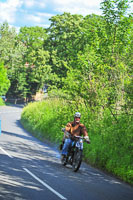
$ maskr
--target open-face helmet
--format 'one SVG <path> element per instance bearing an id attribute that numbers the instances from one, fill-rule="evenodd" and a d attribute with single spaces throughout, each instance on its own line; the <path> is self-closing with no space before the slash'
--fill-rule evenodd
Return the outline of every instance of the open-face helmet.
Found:
<path id="1" fill-rule="evenodd" d="M 76 112 L 74 116 L 74 118 L 78 117 L 76 118 L 81 118 L 81 113 L 80 112 Z"/>

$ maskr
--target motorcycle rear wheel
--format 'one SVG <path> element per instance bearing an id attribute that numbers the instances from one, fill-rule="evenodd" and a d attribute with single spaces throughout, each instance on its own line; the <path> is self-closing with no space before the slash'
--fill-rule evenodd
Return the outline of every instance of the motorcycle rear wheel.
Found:
<path id="1" fill-rule="evenodd" d="M 72 167 L 73 171 L 76 172 L 78 171 L 82 162 L 82 151 L 77 149 L 74 154 L 73 162 Z"/>

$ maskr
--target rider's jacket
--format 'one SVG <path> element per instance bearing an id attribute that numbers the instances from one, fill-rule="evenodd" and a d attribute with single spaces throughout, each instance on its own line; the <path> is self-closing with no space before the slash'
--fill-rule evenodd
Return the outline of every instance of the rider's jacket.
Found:
<path id="1" fill-rule="evenodd" d="M 85 125 L 80 123 L 76 124 L 75 123 L 74 121 L 67 123 L 66 127 L 65 128 L 66 131 L 70 133 L 71 133 L 72 136 L 82 136 L 80 135 L 88 136 L 88 134 L 85 126 L 83 126 Z"/>

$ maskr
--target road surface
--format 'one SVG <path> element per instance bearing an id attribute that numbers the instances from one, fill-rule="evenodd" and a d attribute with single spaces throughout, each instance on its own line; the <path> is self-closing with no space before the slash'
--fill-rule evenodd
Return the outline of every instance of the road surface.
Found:
<path id="1" fill-rule="evenodd" d="M 0 136 L 0 200 L 58 200 L 62 199 L 67 200 L 133 200 L 133 187 L 118 180 L 113 177 L 106 174 L 84 163 L 82 163 L 80 170 L 76 173 L 72 171 L 71 167 L 67 166 L 67 167 L 62 166 L 60 160 L 60 153 L 56 147 L 47 143 L 43 143 L 24 130 L 20 123 L 20 118 L 22 110 L 22 106 L 0 106 L 0 112 L 1 124 L 2 132 Z"/>

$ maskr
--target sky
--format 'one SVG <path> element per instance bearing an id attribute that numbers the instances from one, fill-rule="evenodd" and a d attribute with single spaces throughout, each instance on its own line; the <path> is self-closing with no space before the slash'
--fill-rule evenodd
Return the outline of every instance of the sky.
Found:
<path id="1" fill-rule="evenodd" d="M 84 16 L 94 13 L 95 14 L 101 15 L 100 4 L 103 0 L 0 0 L 0 24 L 1 24 L 6 21 L 11 26 L 18 28 L 25 26 L 40 26 L 46 28 L 50 25 L 50 21 L 49 19 L 53 16 L 62 14 L 65 12 L 69 12 L 72 14 L 80 14 Z"/>
<path id="2" fill-rule="evenodd" d="M 45 28 L 49 27 L 50 23 L 50 18 L 58 14 L 63 14 L 64 12 L 68 12 L 72 14 L 80 14 L 84 16 L 94 13 L 95 14 L 102 15 L 102 11 L 100 8 L 100 3 L 104 0 L 0 0 L 0 24 L 1 24 L 6 21 L 11 26 L 16 27 L 17 30 L 21 27 L 28 26 L 40 26 Z"/>

